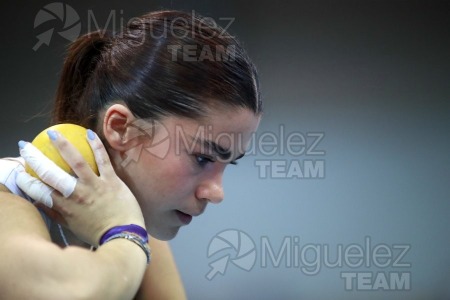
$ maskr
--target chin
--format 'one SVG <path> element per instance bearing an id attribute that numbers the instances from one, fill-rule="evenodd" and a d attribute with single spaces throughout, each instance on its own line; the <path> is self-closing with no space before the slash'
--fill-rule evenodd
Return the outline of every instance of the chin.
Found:
<path id="1" fill-rule="evenodd" d="M 177 234 L 180 228 L 181 227 L 172 227 L 170 228 L 166 227 L 162 228 L 158 228 L 150 226 L 146 226 L 148 231 L 149 235 L 156 239 L 163 241 L 168 241 L 174 238 Z"/>

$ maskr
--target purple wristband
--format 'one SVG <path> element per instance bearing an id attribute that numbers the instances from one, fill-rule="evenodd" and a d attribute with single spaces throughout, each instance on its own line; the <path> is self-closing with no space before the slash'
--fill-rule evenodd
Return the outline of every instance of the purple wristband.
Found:
<path id="1" fill-rule="evenodd" d="M 99 244 L 100 245 L 101 245 L 107 241 L 111 236 L 125 232 L 133 233 L 141 237 L 145 243 L 148 243 L 148 235 L 146 230 L 140 226 L 133 224 L 128 224 L 130 225 L 125 225 L 113 227 L 105 232 L 101 238 Z"/>

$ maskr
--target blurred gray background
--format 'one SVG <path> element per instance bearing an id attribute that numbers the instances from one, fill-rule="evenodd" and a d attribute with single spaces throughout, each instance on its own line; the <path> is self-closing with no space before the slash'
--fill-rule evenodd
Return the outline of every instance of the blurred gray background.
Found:
<path id="1" fill-rule="evenodd" d="M 206 213 L 181 230 L 171 244 L 190 299 L 450 299 L 450 198 L 450 57 L 450 3 L 446 1 L 128 1 L 63 1 L 77 12 L 82 33 L 88 29 L 88 13 L 92 12 L 101 28 L 107 24 L 108 17 L 115 13 L 116 23 L 155 9 L 183 9 L 211 17 L 224 27 L 234 18 L 228 30 L 242 41 L 259 69 L 266 112 L 256 139 L 256 151 L 226 171 L 224 183 L 226 198 L 220 205 L 210 205 Z M 30 140 L 48 125 L 48 116 L 68 40 L 55 33 L 65 30 L 61 20 L 53 20 L 34 28 L 35 18 L 40 9 L 53 1 L 2 1 L 1 6 L 1 136 L 0 156 L 16 156 L 18 139 Z M 285 145 L 287 136 L 294 132 L 307 138 L 306 145 L 313 148 L 311 133 L 324 135 L 314 149 L 324 153 L 293 155 L 278 150 L 269 155 L 261 135 L 269 131 L 278 138 L 277 145 Z M 323 162 L 323 171 L 300 179 L 298 167 L 307 162 Z M 56 28 L 49 45 L 33 50 L 39 40 L 37 36 L 50 28 Z M 321 266 L 313 276 L 303 271 L 309 264 L 309 269 Z M 365 264 L 357 265 L 359 248 Z M 340 265 L 332 268 L 328 262 L 341 261 Z M 263 170 L 259 165 L 263 162 L 271 165 Z M 374 261 L 373 254 L 386 257 Z"/>

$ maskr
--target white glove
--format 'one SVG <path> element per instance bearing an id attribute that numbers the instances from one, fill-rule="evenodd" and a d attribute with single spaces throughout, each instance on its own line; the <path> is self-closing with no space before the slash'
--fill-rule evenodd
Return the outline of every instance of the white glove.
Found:
<path id="1" fill-rule="evenodd" d="M 53 188 L 60 192 L 66 198 L 70 196 L 73 192 L 77 183 L 77 179 L 67 173 L 58 166 L 33 145 L 30 143 L 20 142 L 20 153 L 26 162 L 35 172 L 41 180 L 35 178 L 25 172 L 20 172 L 17 177 L 16 180 L 17 185 L 28 195 L 35 200 L 41 202 L 48 207 L 52 207 L 53 203 L 51 196 Z"/>
<path id="2" fill-rule="evenodd" d="M 16 183 L 20 188 L 24 192 L 33 199 L 46 205 L 47 207 L 52 208 L 53 204 L 53 201 L 51 197 L 51 193 L 55 190 L 48 186 L 43 183 L 38 179 L 30 175 L 25 171 L 23 171 L 17 174 Z"/>

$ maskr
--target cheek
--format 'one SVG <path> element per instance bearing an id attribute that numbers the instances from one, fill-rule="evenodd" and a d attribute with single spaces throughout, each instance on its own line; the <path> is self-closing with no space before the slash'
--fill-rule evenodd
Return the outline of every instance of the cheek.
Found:
<path id="1" fill-rule="evenodd" d="M 181 156 L 169 155 L 163 159 L 153 157 L 147 158 L 140 167 L 142 168 L 140 177 L 145 178 L 145 181 L 141 183 L 149 193 L 159 198 L 185 197 L 189 194 L 193 194 L 195 187 L 195 178 L 191 173 L 189 161 Z"/>
<path id="2" fill-rule="evenodd" d="M 181 161 L 177 163 L 166 167 L 165 170 L 161 175 L 162 180 L 161 184 L 167 188 L 167 193 L 172 193 L 176 195 L 180 195 L 193 194 L 195 187 L 195 177 L 191 173 L 187 165 Z"/>

